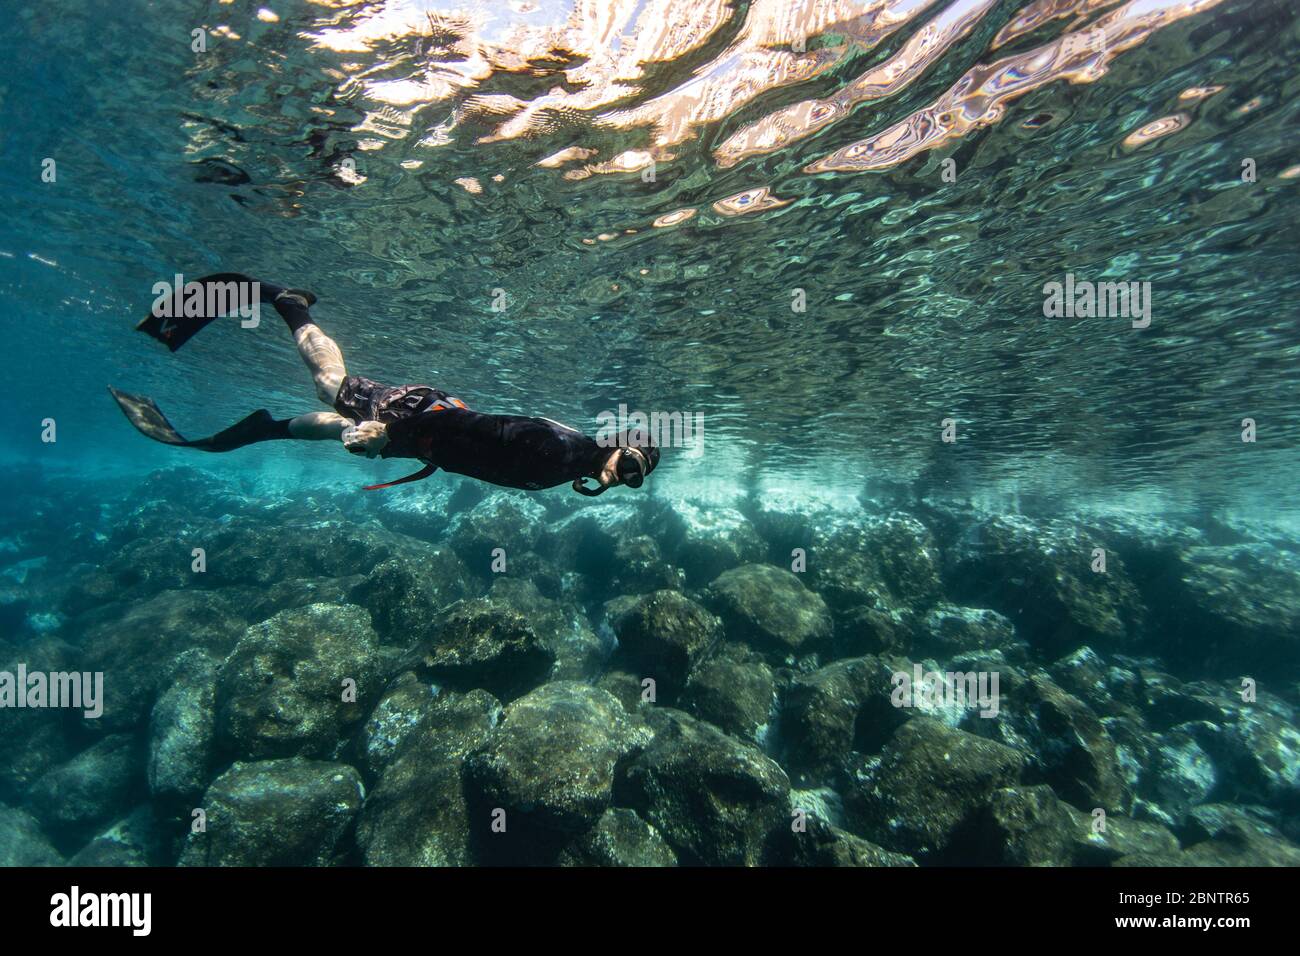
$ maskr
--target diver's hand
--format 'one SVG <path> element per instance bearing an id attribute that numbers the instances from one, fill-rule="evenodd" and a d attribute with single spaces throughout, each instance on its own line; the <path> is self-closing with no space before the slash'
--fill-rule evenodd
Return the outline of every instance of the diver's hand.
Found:
<path id="1" fill-rule="evenodd" d="M 389 441 L 386 426 L 378 421 L 366 421 L 356 425 L 351 425 L 344 429 L 341 435 L 342 442 L 349 453 L 363 455 L 371 459 L 377 457 Z"/>

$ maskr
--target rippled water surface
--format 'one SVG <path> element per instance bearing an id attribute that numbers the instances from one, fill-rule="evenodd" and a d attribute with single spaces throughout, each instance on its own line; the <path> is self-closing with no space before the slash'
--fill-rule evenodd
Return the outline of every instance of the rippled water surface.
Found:
<path id="1" fill-rule="evenodd" d="M 148 456 L 102 392 L 107 383 L 157 395 L 180 425 L 202 433 L 264 404 L 281 415 L 312 407 L 301 369 L 280 327 L 214 329 L 171 360 L 130 331 L 158 280 L 230 268 L 315 290 L 320 323 L 341 341 L 353 371 L 390 381 L 433 381 L 484 409 L 548 415 L 587 426 L 616 406 L 705 414 L 706 455 L 668 463 L 666 475 L 704 482 L 726 471 L 922 477 L 928 486 L 1053 488 L 1259 503 L 1284 510 L 1300 441 L 1297 311 L 1300 157 L 1295 140 L 1300 36 L 1294 3 L 1277 0 L 1037 0 L 1027 3 L 909 0 L 596 0 L 447 4 L 435 2 L 60 2 L 18 9 L 0 30 L 5 124 L 0 178 L 9 211 L 0 227 L 0 318 L 19 368 L 11 414 L 64 416 L 66 442 L 103 463 Z M 1150 282 L 1150 327 L 1135 329 L 1127 317 L 1045 318 L 1043 285 L 1069 275 L 1088 281 Z M 1258 441 L 1242 442 L 1242 418 L 1256 420 Z M 945 418 L 957 425 L 956 444 L 939 441 Z M 57 181 L 41 181 L 43 159 L 56 160 Z"/>

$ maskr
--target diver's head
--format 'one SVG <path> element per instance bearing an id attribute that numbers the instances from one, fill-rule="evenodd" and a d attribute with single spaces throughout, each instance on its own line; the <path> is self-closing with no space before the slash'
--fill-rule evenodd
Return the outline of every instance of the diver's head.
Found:
<path id="1" fill-rule="evenodd" d="M 639 430 L 633 430 L 619 435 L 619 447 L 622 453 L 618 456 L 616 467 L 619 484 L 625 484 L 631 488 L 639 488 L 658 464 L 660 452 L 647 433 Z"/>
<path id="2" fill-rule="evenodd" d="M 647 432 L 639 430 L 631 430 L 619 434 L 614 445 L 599 471 L 594 476 L 598 484 L 595 488 L 588 489 L 581 478 L 574 481 L 573 488 L 582 494 L 593 497 L 616 485 L 626 485 L 631 488 L 639 488 L 658 464 L 660 453 Z"/>

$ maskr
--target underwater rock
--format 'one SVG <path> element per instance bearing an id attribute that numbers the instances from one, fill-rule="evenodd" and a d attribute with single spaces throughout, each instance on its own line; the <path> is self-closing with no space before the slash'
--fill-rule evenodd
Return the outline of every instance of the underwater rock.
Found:
<path id="1" fill-rule="evenodd" d="M 1178 851 L 1179 845 L 1175 835 L 1161 825 L 1114 814 L 1083 813 L 1067 804 L 1047 785 L 1002 788 L 995 792 L 977 828 L 977 845 L 989 864 L 1027 866 L 1105 866 L 1126 855 L 1137 853 L 1165 854 Z"/>
<path id="2" fill-rule="evenodd" d="M 762 560 L 767 549 L 746 517 L 735 509 L 701 505 L 687 500 L 673 500 L 656 516 L 652 531 L 670 561 L 685 572 L 688 584 L 693 587 L 704 585 L 728 569 Z"/>
<path id="3" fill-rule="evenodd" d="M 354 741 L 352 763 L 362 771 L 364 779 L 369 783 L 377 779 L 403 746 L 421 726 L 433 708 L 439 690 L 411 671 L 405 671 L 391 681 L 380 700 L 363 723 Z"/>
<path id="4" fill-rule="evenodd" d="M 1300 555 L 1263 544 L 1243 544 L 1219 547 L 1194 547 L 1182 552 L 1177 582 L 1167 581 L 1169 591 L 1150 599 L 1175 609 L 1163 640 L 1176 662 L 1215 669 L 1227 667 L 1259 668 L 1270 674 L 1300 674 Z"/>
<path id="5" fill-rule="evenodd" d="M 609 583 L 609 590 L 615 593 L 632 594 L 645 594 L 660 590 L 681 590 L 686 584 L 686 573 L 681 569 L 670 565 L 663 557 L 655 539 L 647 535 L 620 537 L 615 545 L 608 567 L 612 573 Z"/>
<path id="6" fill-rule="evenodd" d="M 1075 696 L 1069 694 L 1040 672 L 1020 680 L 1008 671 L 1003 671 L 1000 690 L 1001 702 L 998 715 L 985 718 L 974 711 L 964 726 L 973 733 L 1021 749 L 1027 758 L 1029 770 L 1051 786 L 1065 800 L 1083 811 L 1102 806 L 1108 813 L 1123 812 L 1131 808 L 1132 794 L 1119 762 L 1115 744 L 1097 715 Z"/>
<path id="7" fill-rule="evenodd" d="M 449 506 L 453 491 L 446 482 L 428 482 L 406 492 L 389 490 L 383 495 L 367 496 L 364 500 L 380 523 L 390 531 L 428 542 L 438 542 L 444 537 L 453 513 Z"/>
<path id="8" fill-rule="evenodd" d="M 889 849 L 926 859 L 944 859 L 962 854 L 960 844 L 975 818 L 984 813 L 995 790 L 1017 784 L 1025 757 L 1017 750 L 947 726 L 930 717 L 917 716 L 897 729 L 878 757 L 860 759 L 846 776 L 844 798 L 848 830 Z"/>
<path id="9" fill-rule="evenodd" d="M 760 864 L 768 839 L 776 828 L 790 826 L 789 781 L 782 769 L 753 746 L 733 739 L 711 725 L 674 710 L 660 709 L 653 712 L 656 735 L 648 747 L 625 767 L 616 786 L 616 804 L 631 807 L 662 834 L 684 865 L 750 866 Z"/>
<path id="10" fill-rule="evenodd" d="M 1053 679 L 1062 687 L 1085 702 L 1101 716 L 1121 715 L 1135 718 L 1139 716 L 1141 707 L 1141 679 L 1137 671 L 1104 659 L 1090 647 L 1083 646 L 1054 662 L 1047 668 Z"/>
<path id="11" fill-rule="evenodd" d="M 652 678 L 656 683 L 657 700 L 670 704 L 679 697 L 693 668 L 708 656 L 723 636 L 722 622 L 703 607 L 678 592 L 658 591 L 618 609 L 611 623 L 619 641 L 617 658 L 642 678 Z"/>
<path id="12" fill-rule="evenodd" d="M 1157 856 L 1178 853 L 1179 843 L 1175 835 L 1162 825 L 1154 822 L 1134 819 L 1118 814 L 1106 813 L 1103 827 L 1099 815 L 1080 812 L 1062 801 L 1063 806 L 1074 820 L 1074 865 L 1091 866 L 1111 865 L 1122 858 L 1136 854 Z"/>
<path id="13" fill-rule="evenodd" d="M 1198 741 L 1195 728 L 1189 725 L 1181 725 L 1156 737 L 1152 755 L 1149 788 L 1145 788 L 1161 808 L 1172 820 L 1179 820 L 1191 808 L 1206 801 L 1218 784 L 1219 774 L 1214 762 Z"/>
<path id="14" fill-rule="evenodd" d="M 979 650 L 1001 649 L 1011 661 L 1024 661 L 1026 645 L 1017 639 L 1013 625 L 1009 619 L 993 610 L 985 608 L 964 607 L 942 602 L 930 610 L 919 625 L 913 647 L 917 652 L 937 655 L 941 659 L 946 659 L 957 653 Z"/>
<path id="15" fill-rule="evenodd" d="M 147 600 L 106 608 L 106 619 L 86 629 L 81 659 L 72 664 L 78 670 L 105 673 L 103 716 L 92 722 L 95 728 L 112 731 L 133 730 L 146 722 L 171 665 L 179 654 L 194 647 L 223 658 L 236 644 L 250 622 L 242 616 L 238 599 L 226 594 L 189 589 L 181 591 L 167 591 Z"/>
<path id="16" fill-rule="evenodd" d="M 25 811 L 0 804 L 0 867 L 39 867 L 64 865 L 64 858 L 46 838 L 35 818 Z"/>
<path id="17" fill-rule="evenodd" d="M 1207 804 L 1195 808 L 1189 813 L 1184 835 L 1190 852 L 1200 849 L 1196 855 L 1207 861 L 1217 859 L 1223 862 L 1198 862 L 1194 865 L 1300 866 L 1300 848 L 1283 836 L 1276 827 L 1260 817 L 1256 809 L 1229 804 Z"/>
<path id="18" fill-rule="evenodd" d="M 196 649 L 182 653 L 175 661 L 171 680 L 154 705 L 150 719 L 147 776 L 150 791 L 156 799 L 167 801 L 190 801 L 201 794 L 210 778 L 209 772 L 213 763 L 216 737 L 216 702 L 218 663 L 203 651 Z"/>
<path id="19" fill-rule="evenodd" d="M 1036 521 L 1020 515 L 996 516 L 970 528 L 954 546 L 945 577 L 950 582 L 952 598 L 991 607 L 1012 619 L 1017 632 L 1033 646 L 1051 655 L 1065 654 L 1085 644 L 1108 648 L 1122 648 L 1132 644 L 1143 632 L 1144 610 L 1137 591 L 1119 555 L 1107 549 L 1105 573 L 1091 571 L 1094 549 L 1108 546 L 1076 526 L 1058 521 Z"/>
<path id="20" fill-rule="evenodd" d="M 32 783 L 54 767 L 72 758 L 78 749 L 74 741 L 76 721 L 83 712 L 52 711 L 34 708 L 0 707 L 0 736 L 4 749 L 4 761 L 0 768 L 0 800 L 19 804 Z M 70 662 L 78 657 L 75 650 L 58 639 L 44 638 L 26 645 L 5 658 L 0 670 L 16 676 L 20 664 L 26 664 L 28 672 L 65 672 L 74 668 Z"/>
<path id="21" fill-rule="evenodd" d="M 1257 799 L 1262 803 L 1300 814 L 1300 736 L 1294 712 L 1272 713 L 1266 709 L 1263 697 L 1258 704 L 1240 706 L 1234 722 L 1225 728 L 1223 744 L 1227 760 L 1233 769 L 1233 789 L 1240 796 Z"/>
<path id="22" fill-rule="evenodd" d="M 268 523 L 244 520 L 218 525 L 195 538 L 193 544 L 206 548 L 206 570 L 202 576 L 204 586 L 265 586 L 301 578 L 334 578 L 345 577 L 374 567 L 391 557 L 423 552 L 424 548 L 418 543 L 375 526 L 362 526 L 343 519 L 317 520 L 301 517 L 286 521 Z"/>
<path id="23" fill-rule="evenodd" d="M 218 739 L 221 747 L 241 759 L 294 756 L 333 757 L 340 753 L 350 729 L 361 721 L 381 692 L 383 677 L 377 653 L 378 645 L 366 611 L 356 606 L 320 604 L 281 612 L 267 621 L 249 627 L 220 669 L 218 689 Z"/>
<path id="24" fill-rule="evenodd" d="M 349 595 L 364 579 L 362 575 L 355 574 L 338 577 L 323 577 L 319 578 L 297 577 L 257 587 L 230 587 L 220 592 L 238 600 L 242 617 L 251 622 L 265 620 L 284 610 L 304 607 L 313 604 L 350 604 Z"/>
<path id="25" fill-rule="evenodd" d="M 765 663 L 724 660 L 709 660 L 694 669 L 688 681 L 681 703 L 681 708 L 698 718 L 709 722 L 732 735 L 761 747 L 765 743 L 775 701 L 775 683 L 771 669 Z"/>
<path id="26" fill-rule="evenodd" d="M 603 499 L 557 521 L 550 522 L 543 528 L 537 548 L 559 566 L 571 569 L 592 579 L 604 589 L 615 573 L 615 555 L 621 542 L 644 535 L 644 510 L 630 503 Z M 658 559 L 657 544 L 653 550 Z"/>
<path id="27" fill-rule="evenodd" d="M 201 801 L 206 823 L 202 832 L 190 832 L 177 865 L 184 866 L 322 866 L 342 863 L 348 847 L 347 837 L 364 798 L 364 787 L 357 770 L 344 764 L 294 757 L 249 763 L 237 762 L 209 786 Z"/>
<path id="28" fill-rule="evenodd" d="M 480 593 L 480 588 L 470 583 L 470 575 L 464 565 L 452 552 L 442 549 L 430 549 L 417 557 L 405 555 L 388 559 L 373 567 L 349 595 L 349 602 L 366 608 L 370 613 L 374 627 L 382 642 L 396 646 L 409 647 L 427 637 L 438 612 L 460 600 Z"/>
<path id="29" fill-rule="evenodd" d="M 808 555 L 808 574 L 812 589 L 821 595 L 836 616 L 837 628 L 848 611 L 861 608 L 885 612 L 898 611 L 913 615 L 923 612 L 938 602 L 940 593 L 939 552 L 930 531 L 916 518 L 903 512 L 893 512 L 885 515 L 863 515 L 860 520 L 833 524 L 815 529 Z"/>
<path id="30" fill-rule="evenodd" d="M 771 865 L 805 867 L 914 867 L 917 863 L 908 855 L 887 850 L 814 816 L 808 816 L 803 831 L 796 831 L 789 827 L 779 829 L 774 836 L 767 863 Z"/>
<path id="31" fill-rule="evenodd" d="M 747 564 L 722 573 L 707 589 L 707 602 L 722 619 L 729 640 L 745 642 L 770 654 L 778 664 L 792 655 L 808 652 L 828 642 L 832 631 L 830 614 L 821 596 L 807 590 L 796 573 L 769 565 Z"/>
<path id="32" fill-rule="evenodd" d="M 677 865 L 677 857 L 655 828 L 640 818 L 634 811 L 623 808 L 608 808 L 595 825 L 562 851 L 558 858 L 559 865 L 577 867 L 672 867 Z"/>
<path id="33" fill-rule="evenodd" d="M 470 817 L 463 790 L 462 766 L 466 756 L 485 743 L 501 716 L 501 704 L 482 689 L 462 694 L 446 690 L 433 697 L 423 687 L 429 703 L 396 719 L 402 725 L 414 715 L 413 726 L 389 727 L 397 739 L 396 752 L 385 765 L 377 783 L 367 797 L 358 821 L 356 839 L 366 866 L 460 866 L 472 864 Z"/>
<path id="34" fill-rule="evenodd" d="M 487 741 L 467 757 L 464 769 L 465 786 L 474 828 L 486 859 L 510 862 L 540 861 L 558 851 L 566 841 L 592 826 L 610 804 L 616 764 L 648 744 L 653 735 L 643 722 L 629 715 L 611 694 L 581 683 L 562 681 L 545 684 L 509 705 Z M 504 811 L 505 832 L 491 829 L 496 815 Z"/>
<path id="35" fill-rule="evenodd" d="M 544 681 L 555 663 L 555 654 L 547 649 L 524 617 L 487 599 L 476 599 L 455 604 L 440 616 L 430 638 L 412 651 L 406 665 L 433 682 L 463 690 L 483 688 L 504 701 L 514 699 Z"/>
<path id="36" fill-rule="evenodd" d="M 1072 863 L 1075 851 L 1076 821 L 1070 810 L 1047 784 L 1023 787 L 1009 787 L 996 790 L 991 796 L 983 818 L 978 824 L 981 861 L 990 865 L 1023 866 L 1067 866 Z"/>
<path id="37" fill-rule="evenodd" d="M 648 699 L 649 689 L 644 683 L 645 679 L 627 671 L 616 669 L 609 669 L 595 681 L 595 685 L 615 697 L 629 714 L 636 714 L 655 705 L 656 701 Z"/>
<path id="38" fill-rule="evenodd" d="M 114 734 L 103 738 L 65 763 L 52 769 L 33 784 L 28 795 L 28 808 L 41 822 L 59 847 L 65 850 L 81 846 L 98 828 L 126 812 L 144 794 L 145 782 L 142 748 L 138 739 L 128 734 Z"/>
<path id="39" fill-rule="evenodd" d="M 888 661 L 872 656 L 835 662 L 810 674 L 796 676 L 786 690 L 782 701 L 781 728 L 785 764 L 793 769 L 827 780 L 844 756 L 855 750 L 870 753 L 878 751 L 898 728 L 918 711 L 912 708 L 894 707 L 891 700 L 894 688 L 892 677 L 899 670 L 911 672 L 905 660 Z"/>
<path id="40" fill-rule="evenodd" d="M 596 675 L 613 648 L 593 630 L 584 613 L 577 606 L 543 596 L 537 585 L 531 581 L 512 577 L 499 577 L 488 594 L 492 602 L 518 613 L 526 619 L 541 643 L 555 658 L 548 680 L 576 680 Z"/>
<path id="41" fill-rule="evenodd" d="M 165 865 L 171 863 L 166 858 L 150 804 L 142 804 L 92 840 L 68 861 L 68 865 L 79 867 L 136 867 Z"/>
<path id="42" fill-rule="evenodd" d="M 522 495 L 510 495 L 494 491 L 467 511 L 454 517 L 450 527 L 449 544 L 472 574 L 490 577 L 495 550 L 501 549 L 509 567 L 510 559 L 536 549 L 546 517 L 544 507 L 533 499 Z"/>

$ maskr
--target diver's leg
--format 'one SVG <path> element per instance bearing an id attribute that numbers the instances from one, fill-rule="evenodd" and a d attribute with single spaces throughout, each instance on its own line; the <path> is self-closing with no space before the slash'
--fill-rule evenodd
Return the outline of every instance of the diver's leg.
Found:
<path id="1" fill-rule="evenodd" d="M 293 335 L 299 353 L 312 375 L 319 399 L 333 408 L 340 387 L 347 374 L 342 354 L 337 344 L 314 323 L 308 311 L 308 301 L 303 295 L 292 290 L 278 292 L 273 301 L 274 306 L 285 321 Z"/>
<path id="2" fill-rule="evenodd" d="M 353 423 L 342 416 L 331 412 L 314 412 L 298 416 L 289 421 L 288 426 L 289 437 L 296 439 L 314 441 L 323 440 L 339 440 L 344 429 Z"/>

